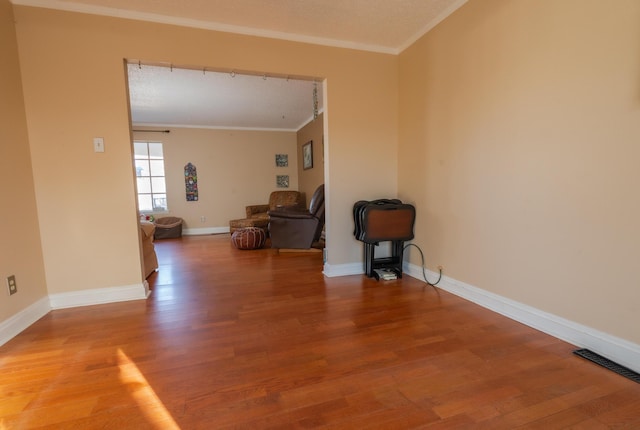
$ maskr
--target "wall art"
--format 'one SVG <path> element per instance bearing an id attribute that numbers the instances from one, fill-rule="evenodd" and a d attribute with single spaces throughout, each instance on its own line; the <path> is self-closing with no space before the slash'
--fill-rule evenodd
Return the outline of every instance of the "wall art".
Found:
<path id="1" fill-rule="evenodd" d="M 305 170 L 313 168 L 313 141 L 309 141 L 302 146 L 303 164 L 303 169 Z"/>
<path id="2" fill-rule="evenodd" d="M 276 184 L 278 188 L 288 188 L 289 186 L 289 175 L 277 175 L 276 180 Z"/>
<path id="3" fill-rule="evenodd" d="M 276 154 L 275 157 L 276 166 L 279 167 L 288 167 L 288 154 Z"/>
<path id="4" fill-rule="evenodd" d="M 186 201 L 198 201 L 197 171 L 196 166 L 189 162 L 184 168 L 185 183 L 186 195 Z"/>

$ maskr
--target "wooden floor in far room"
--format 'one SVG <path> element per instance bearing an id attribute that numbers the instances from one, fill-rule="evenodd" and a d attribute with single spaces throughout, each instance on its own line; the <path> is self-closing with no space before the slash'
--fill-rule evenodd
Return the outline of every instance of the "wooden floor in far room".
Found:
<path id="1" fill-rule="evenodd" d="M 577 429 L 640 428 L 640 385 L 572 354 L 575 347 L 407 276 L 400 280 L 380 282 L 359 275 L 326 279 L 322 274 L 322 253 L 279 253 L 271 249 L 240 251 L 231 246 L 228 234 L 157 241 L 160 270 L 149 278 L 152 290 L 150 299 L 53 311 L 0 348 L 0 429 L 309 429 Z"/>

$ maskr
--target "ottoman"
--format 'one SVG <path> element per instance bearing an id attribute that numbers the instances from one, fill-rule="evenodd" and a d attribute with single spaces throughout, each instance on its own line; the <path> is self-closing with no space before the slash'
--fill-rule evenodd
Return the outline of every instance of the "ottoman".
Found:
<path id="1" fill-rule="evenodd" d="M 242 250 L 250 250 L 262 248 L 265 245 L 266 235 L 263 229 L 256 227 L 237 228 L 231 235 L 231 240 L 235 247 Z"/>

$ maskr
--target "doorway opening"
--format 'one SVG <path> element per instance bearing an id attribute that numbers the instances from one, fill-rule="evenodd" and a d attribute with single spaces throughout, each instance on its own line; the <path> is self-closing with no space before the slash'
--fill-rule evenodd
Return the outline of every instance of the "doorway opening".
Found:
<path id="1" fill-rule="evenodd" d="M 184 221 L 183 234 L 215 234 L 229 232 L 229 220 L 242 217 L 245 206 L 267 202 L 270 192 L 283 188 L 302 191 L 308 200 L 318 185 L 323 184 L 326 170 L 325 143 L 326 117 L 324 113 L 325 81 L 318 77 L 283 75 L 259 72 L 170 65 L 133 60 L 125 60 L 129 94 L 130 116 L 133 140 L 162 143 L 165 167 L 166 193 L 163 205 L 166 211 L 148 215 L 181 217 Z M 197 169 L 199 198 L 195 201 L 186 199 L 184 167 L 189 164 Z M 308 148 L 313 148 L 311 165 L 303 157 L 308 155 Z"/>

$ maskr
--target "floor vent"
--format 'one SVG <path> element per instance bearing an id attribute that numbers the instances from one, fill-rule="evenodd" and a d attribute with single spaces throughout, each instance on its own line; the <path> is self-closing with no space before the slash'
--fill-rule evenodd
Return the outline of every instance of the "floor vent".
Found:
<path id="1" fill-rule="evenodd" d="M 634 371 L 616 363 L 602 356 L 587 349 L 579 349 L 572 352 L 575 354 L 591 361 L 614 372 L 618 374 L 634 381 L 640 384 L 640 374 Z"/>

